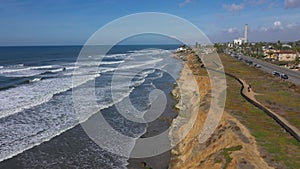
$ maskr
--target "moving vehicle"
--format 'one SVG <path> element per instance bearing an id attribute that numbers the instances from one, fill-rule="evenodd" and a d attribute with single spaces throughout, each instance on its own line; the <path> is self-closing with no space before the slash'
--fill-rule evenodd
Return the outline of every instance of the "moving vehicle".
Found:
<path id="1" fill-rule="evenodd" d="M 276 76 L 280 77 L 280 73 L 276 71 L 274 71 L 271 73 L 275 76 Z"/>
<path id="2" fill-rule="evenodd" d="M 279 76 L 283 79 L 288 79 L 288 76 L 286 74 L 282 74 Z"/>
<path id="3" fill-rule="evenodd" d="M 261 65 L 257 64 L 253 65 L 257 68 L 261 68 Z"/>

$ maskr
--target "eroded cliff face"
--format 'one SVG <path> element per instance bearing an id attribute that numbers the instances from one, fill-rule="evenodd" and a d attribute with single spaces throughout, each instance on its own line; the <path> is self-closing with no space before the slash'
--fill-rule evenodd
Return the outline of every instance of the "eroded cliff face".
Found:
<path id="1" fill-rule="evenodd" d="M 221 120 L 211 136 L 203 144 L 199 140 L 199 136 L 203 128 L 204 123 L 206 119 L 210 101 L 209 95 L 210 89 L 210 82 L 208 76 L 204 73 L 199 72 L 200 64 L 198 60 L 194 54 L 191 54 L 186 57 L 187 60 L 180 77 L 178 81 L 179 86 L 174 89 L 172 93 L 175 98 L 179 99 L 179 103 L 176 107 L 180 110 L 177 118 L 172 121 L 172 128 L 170 132 L 171 145 L 174 147 L 171 151 L 171 160 L 170 169 L 201 168 L 213 169 L 224 168 L 251 169 L 253 168 L 264 169 L 272 168 L 261 158 L 254 138 L 247 129 L 235 118 L 226 112 L 224 112 Z M 190 82 L 195 79 L 198 86 L 196 89 Z M 199 95 L 195 94 L 195 90 L 199 90 Z M 183 140 L 176 144 L 181 137 Z M 183 92 L 185 96 L 181 96 Z"/>

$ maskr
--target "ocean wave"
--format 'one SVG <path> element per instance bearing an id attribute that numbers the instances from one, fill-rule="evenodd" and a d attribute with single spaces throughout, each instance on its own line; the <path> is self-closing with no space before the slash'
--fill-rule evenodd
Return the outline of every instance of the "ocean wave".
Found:
<path id="1" fill-rule="evenodd" d="M 12 115 L 9 119 L 1 119 L 2 121 L 0 124 L 0 130 L 3 135 L 0 135 L 0 162 L 6 159 L 10 158 L 44 142 L 48 141 L 53 138 L 83 122 L 87 120 L 93 115 L 101 110 L 108 108 L 120 102 L 125 98 L 132 92 L 134 88 L 128 91 L 120 90 L 118 94 L 118 98 L 112 102 L 101 102 L 100 106 L 96 106 L 88 113 L 78 115 L 77 116 L 72 105 L 72 98 L 71 91 L 67 94 L 59 96 L 54 100 L 62 100 L 55 103 L 55 105 L 49 104 L 43 105 L 39 105 L 26 111 L 16 114 Z M 80 98 L 82 105 L 78 105 L 78 107 L 85 107 L 90 105 L 86 105 L 88 97 L 86 95 L 86 88 L 79 88 L 79 95 L 83 98 Z M 110 90 L 108 85 L 104 90 Z M 96 90 L 96 94 L 102 91 Z M 52 112 L 49 114 L 46 112 Z"/>
<path id="2" fill-rule="evenodd" d="M 48 69 L 56 67 L 59 67 L 56 65 L 52 65 L 40 66 L 24 67 L 23 63 L 22 65 L 21 63 L 20 66 L 12 66 L 4 67 L 0 70 L 0 74 L 7 73 L 16 72 L 30 70 Z"/>
<path id="3" fill-rule="evenodd" d="M 100 65 L 104 65 L 117 64 L 125 62 L 126 61 L 123 60 L 119 61 L 102 61 L 101 60 Z"/>
<path id="4" fill-rule="evenodd" d="M 2 76 L 9 77 L 29 77 L 38 75 L 43 73 L 46 71 L 34 70 L 23 70 L 25 71 L 13 72 L 9 72 L 1 74 L 0 72 L 1 77 Z"/>
<path id="5" fill-rule="evenodd" d="M 134 53 L 149 54 L 157 54 L 155 55 L 160 54 L 171 53 L 171 50 L 158 49 L 152 48 L 148 48 L 150 49 L 137 50 L 129 51 L 130 53 Z"/>
<path id="6" fill-rule="evenodd" d="M 157 58 L 159 59 L 155 59 L 148 61 L 144 62 L 146 61 L 129 61 L 124 63 L 126 64 L 120 64 L 122 65 L 118 66 L 118 70 L 130 69 L 135 68 L 136 68 L 149 65 L 154 65 L 152 66 L 147 66 L 150 67 L 155 67 L 155 64 L 162 61 L 164 59 L 160 58 Z"/>
<path id="7" fill-rule="evenodd" d="M 120 66 L 111 68 L 105 68 L 101 67 L 97 69 L 93 67 L 89 69 L 92 65 L 87 62 L 82 65 L 71 64 L 66 66 L 66 70 L 74 69 L 74 71 L 66 71 L 60 75 L 72 75 L 78 77 L 79 80 L 75 80 L 70 77 L 60 76 L 53 78 L 37 79 L 32 83 L 19 86 L 11 89 L 0 91 L 0 106 L 0 133 L 4 133 L 0 137 L 0 162 L 4 160 L 12 157 L 44 142 L 72 128 L 80 123 L 84 122 L 93 115 L 99 111 L 119 103 L 130 95 L 136 88 L 144 83 L 146 78 L 156 70 L 150 69 L 144 70 L 136 74 L 135 69 L 141 67 L 151 64 L 154 65 L 164 59 L 148 57 L 144 55 L 146 60 L 135 61 L 134 54 L 117 54 L 104 56 L 110 58 L 126 58 L 131 55 L 131 59 L 120 62 Z M 81 102 L 77 106 L 82 108 L 93 105 L 85 105 L 88 103 L 87 88 L 81 87 L 89 81 L 94 79 L 98 79 L 99 76 L 112 74 L 114 70 L 113 76 L 118 76 L 118 81 L 115 85 L 115 100 L 111 100 L 107 101 L 106 98 L 98 98 L 105 96 L 104 93 L 111 92 L 111 86 L 104 86 L 101 90 L 96 87 L 95 92 L 99 104 L 86 114 L 76 115 L 73 109 L 72 96 L 70 89 L 80 90 L 79 94 Z M 51 69 L 52 73 L 60 72 L 63 67 L 39 67 L 38 69 L 42 71 Z M 121 81 L 129 78 L 136 77 L 135 79 L 129 79 L 128 83 Z M 139 133 L 140 136 L 145 133 Z M 148 51 L 142 51 L 145 53 Z M 127 86 L 129 82 L 129 88 Z"/>
<path id="8" fill-rule="evenodd" d="M 43 78 L 35 78 L 31 80 L 28 81 L 31 82 L 37 82 L 41 80 Z"/>
<path id="9" fill-rule="evenodd" d="M 40 75 L 50 73 L 56 73 L 67 70 L 72 70 L 80 67 L 77 66 L 61 67 L 57 65 L 50 65 L 48 66 L 28 67 L 27 68 L 19 69 L 10 69 L 0 70 L 0 74 L 1 76 L 10 77 L 28 77 Z"/>
<path id="10" fill-rule="evenodd" d="M 4 68 L 0 70 L 0 74 L 7 73 L 15 72 L 27 70 L 30 70 L 30 68 L 19 68 L 17 69 L 13 68 L 15 69 L 9 68 L 5 68 L 7 67 Z"/>
<path id="11" fill-rule="evenodd" d="M 14 88 L 11 88 L 7 90 L 0 91 L 0 100 L 2 104 L 0 106 L 0 118 L 7 116 L 38 105 L 48 101 L 56 94 L 64 92 L 74 87 L 76 87 L 88 81 L 100 76 L 99 74 L 94 74 L 92 75 L 86 75 L 78 81 L 72 81 L 72 77 L 56 78 L 47 79 L 39 81 L 35 83 L 28 84 L 19 86 Z"/>
<path id="12" fill-rule="evenodd" d="M 109 55 L 105 55 L 104 58 L 108 58 L 119 59 L 123 59 L 128 56 L 126 55 L 128 54 L 111 54 Z M 102 55 L 102 57 L 103 57 L 103 56 Z"/>

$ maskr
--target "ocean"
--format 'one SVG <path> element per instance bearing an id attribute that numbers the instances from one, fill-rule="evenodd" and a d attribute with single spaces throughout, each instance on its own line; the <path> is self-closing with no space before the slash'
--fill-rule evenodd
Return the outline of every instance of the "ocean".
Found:
<path id="1" fill-rule="evenodd" d="M 116 107 L 129 98 L 133 106 L 141 112 L 145 111 L 150 107 L 149 93 L 155 89 L 160 89 L 168 96 L 176 80 L 175 76 L 170 76 L 169 72 L 178 75 L 182 64 L 177 60 L 169 56 L 179 45 L 120 45 L 112 48 L 103 58 L 98 70 L 90 69 L 94 63 L 76 64 L 77 56 L 83 46 L 47 46 L 25 47 L 0 47 L 0 168 L 110 168 L 126 168 L 128 158 L 117 154 L 94 143 L 85 132 L 80 123 L 87 123 L 87 121 L 95 120 L 100 113 L 113 129 L 125 135 L 132 137 L 132 146 L 135 139 L 143 135 L 147 130 L 148 124 L 131 121 L 121 115 Z M 75 112 L 72 92 L 75 88 L 80 90 L 84 99 L 85 87 L 92 83 L 95 87 L 95 97 L 99 108 L 97 112 L 91 112 L 79 117 Z M 73 76 L 84 76 L 84 80 L 77 83 L 71 80 Z M 133 76 L 130 82 L 130 89 L 126 88 L 124 81 Z M 118 99 L 112 99 L 112 85 L 116 88 L 115 93 Z M 165 112 L 170 110 L 172 106 L 169 98 Z M 126 145 L 121 146 L 115 145 L 120 149 L 130 150 Z M 136 73 L 142 67 L 154 67 L 145 69 Z M 104 141 L 112 141 L 104 135 Z M 114 83 L 111 82 L 114 77 Z"/>

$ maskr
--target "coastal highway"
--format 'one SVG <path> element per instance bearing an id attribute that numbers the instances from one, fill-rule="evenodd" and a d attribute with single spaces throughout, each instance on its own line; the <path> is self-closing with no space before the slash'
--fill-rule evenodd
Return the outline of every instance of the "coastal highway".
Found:
<path id="1" fill-rule="evenodd" d="M 255 58 L 243 55 L 240 55 L 240 57 L 244 60 L 248 60 L 258 64 L 261 65 L 261 68 L 258 68 L 269 73 L 273 73 L 271 72 L 276 71 L 280 73 L 284 73 L 284 74 L 288 75 L 288 77 L 287 81 L 289 81 L 299 86 L 300 86 L 300 71 L 293 70 L 286 68 L 275 65 Z"/>

